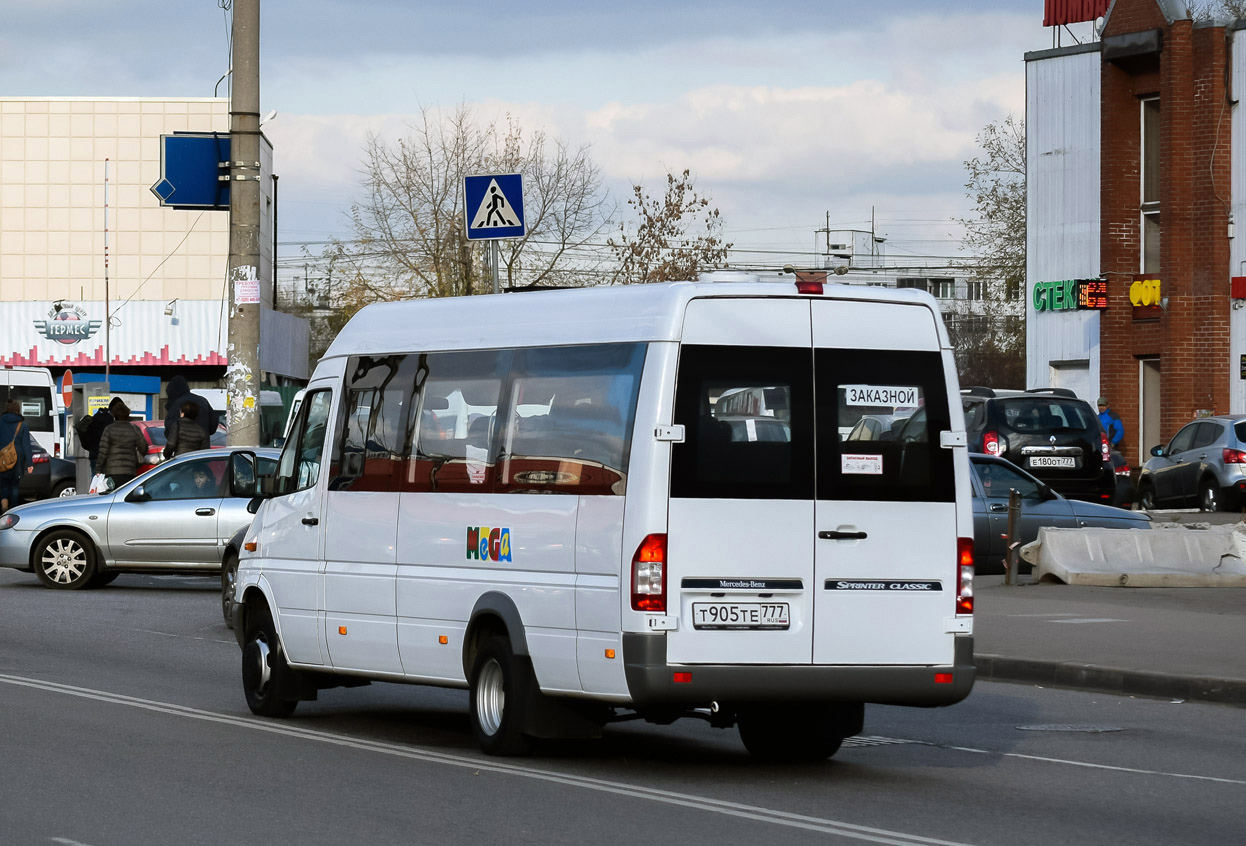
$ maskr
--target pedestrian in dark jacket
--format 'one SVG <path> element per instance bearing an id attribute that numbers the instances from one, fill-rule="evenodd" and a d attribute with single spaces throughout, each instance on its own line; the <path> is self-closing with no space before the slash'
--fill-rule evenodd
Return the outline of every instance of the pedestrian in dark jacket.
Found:
<path id="1" fill-rule="evenodd" d="M 28 426 L 24 424 L 20 402 L 14 398 L 7 402 L 5 412 L 0 417 L 0 447 L 13 443 L 17 452 L 17 463 L 10 469 L 0 474 L 0 513 L 20 504 L 19 489 L 22 473 L 33 473 L 33 458 L 35 446 Z"/>
<path id="2" fill-rule="evenodd" d="M 114 489 L 135 477 L 146 452 L 146 442 L 139 429 L 130 422 L 130 409 L 123 403 L 111 406 L 114 422 L 106 427 L 101 438 L 97 461 L 99 470 L 113 482 Z"/>
<path id="3" fill-rule="evenodd" d="M 176 421 L 172 431 L 166 425 L 166 445 L 163 452 L 165 458 L 171 458 L 181 454 L 209 447 L 209 438 L 198 424 L 197 419 L 199 412 L 197 404 L 189 402 L 182 405 L 182 417 Z"/>
<path id="4" fill-rule="evenodd" d="M 91 475 L 94 476 L 96 472 L 97 458 L 100 440 L 104 431 L 114 420 L 112 409 L 119 404 L 125 404 L 121 397 L 114 397 L 107 408 L 98 410 L 94 415 L 80 420 L 78 428 L 80 444 L 87 450 L 90 465 Z"/>
<path id="5" fill-rule="evenodd" d="M 199 409 L 196 421 L 209 438 L 218 429 L 219 417 L 205 398 L 190 391 L 186 379 L 182 376 L 178 375 L 171 378 L 166 389 L 166 410 L 165 425 L 166 433 L 176 426 L 181 417 L 183 407 L 189 403 L 195 404 Z"/>

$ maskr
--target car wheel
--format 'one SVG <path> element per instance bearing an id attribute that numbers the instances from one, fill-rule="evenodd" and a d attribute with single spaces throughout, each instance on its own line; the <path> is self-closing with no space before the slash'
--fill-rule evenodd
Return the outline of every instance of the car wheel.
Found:
<path id="1" fill-rule="evenodd" d="M 56 498 L 62 498 L 71 497 L 77 495 L 75 482 L 63 481 L 52 489 L 51 497 Z"/>
<path id="2" fill-rule="evenodd" d="M 36 544 L 33 557 L 34 570 L 40 581 L 48 588 L 74 590 L 92 586 L 96 568 L 95 550 L 93 544 L 75 530 L 59 530 L 48 534 Z"/>
<path id="3" fill-rule="evenodd" d="M 232 550 L 224 558 L 221 571 L 221 595 L 222 611 L 225 622 L 228 628 L 233 628 L 232 615 L 234 604 L 234 592 L 237 575 L 238 563 L 238 556 Z"/>
<path id="4" fill-rule="evenodd" d="M 242 655 L 242 674 L 245 698 L 251 711 L 259 716 L 278 717 L 289 716 L 299 703 L 293 691 L 295 684 L 292 670 L 287 663 L 268 608 L 260 605 L 247 615 L 247 635 Z"/>
<path id="5" fill-rule="evenodd" d="M 486 754 L 503 756 L 524 754 L 530 746 L 530 740 L 522 730 L 535 681 L 528 658 L 514 656 L 509 640 L 503 637 L 494 637 L 484 642 L 477 655 L 472 669 L 470 695 L 470 719 L 473 732 L 481 748 Z"/>
<path id="6" fill-rule="evenodd" d="M 1149 484 L 1145 484 L 1141 486 L 1139 493 L 1139 506 L 1142 510 L 1149 511 L 1157 509 L 1157 504 L 1153 487 Z"/>
<path id="7" fill-rule="evenodd" d="M 1215 512 L 1219 510 L 1219 491 L 1218 487 L 1213 479 L 1208 479 L 1203 482 L 1200 488 L 1199 502 L 1201 510 L 1205 512 Z"/>
<path id="8" fill-rule="evenodd" d="M 837 752 L 845 737 L 859 732 L 863 705 L 830 707 L 826 706 L 756 706 L 742 709 L 738 718 L 740 737 L 751 756 L 765 761 L 781 763 L 812 763 L 824 760 Z"/>

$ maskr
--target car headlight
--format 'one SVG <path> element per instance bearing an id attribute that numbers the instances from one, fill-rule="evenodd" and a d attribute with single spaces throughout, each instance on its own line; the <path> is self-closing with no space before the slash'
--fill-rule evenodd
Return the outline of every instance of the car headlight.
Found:
<path id="1" fill-rule="evenodd" d="M 19 515 L 11 513 L 7 513 L 0 517 L 0 530 L 9 529 L 17 525 L 20 519 Z"/>

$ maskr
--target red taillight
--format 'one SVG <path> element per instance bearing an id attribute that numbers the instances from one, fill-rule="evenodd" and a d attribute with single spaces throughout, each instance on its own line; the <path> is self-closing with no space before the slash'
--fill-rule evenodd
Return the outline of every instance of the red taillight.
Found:
<path id="1" fill-rule="evenodd" d="M 934 676 L 934 680 L 936 684 L 951 684 L 954 680 L 954 675 L 951 673 L 936 673 Z"/>
<path id="2" fill-rule="evenodd" d="M 1223 462 L 1227 464 L 1246 464 L 1246 452 L 1239 450 L 1228 448 L 1224 448 L 1222 453 L 1223 457 Z"/>
<path id="3" fill-rule="evenodd" d="M 1111 448 L 1106 434 L 1101 431 L 1101 456 L 1103 461 L 1108 462 L 1111 460 Z"/>
<path id="4" fill-rule="evenodd" d="M 1127 476 L 1131 474 L 1131 470 L 1128 464 L 1123 464 L 1115 469 L 1115 474 L 1119 476 Z"/>
<path id="5" fill-rule="evenodd" d="M 811 294 L 820 295 L 824 293 L 824 287 L 822 282 L 816 281 L 800 280 L 796 282 L 797 293 L 802 294 Z"/>
<path id="6" fill-rule="evenodd" d="M 973 554 L 973 538 L 958 538 L 957 549 L 957 581 L 956 614 L 973 614 L 973 577 L 974 573 Z"/>
<path id="7" fill-rule="evenodd" d="M 666 534 L 649 534 L 639 545 L 632 561 L 631 606 L 633 610 L 651 612 L 666 612 L 665 594 L 666 574 Z"/>
<path id="8" fill-rule="evenodd" d="M 983 452 L 996 456 L 1000 455 L 1002 451 L 999 437 L 997 432 L 992 431 L 987 431 L 983 436 Z"/>
<path id="9" fill-rule="evenodd" d="M 59 442 L 54 444 L 54 455 L 58 457 L 61 455 L 61 445 Z"/>
<path id="10" fill-rule="evenodd" d="M 50 456 L 45 452 L 41 452 L 35 454 L 32 458 L 32 464 L 40 464 L 50 462 Z"/>

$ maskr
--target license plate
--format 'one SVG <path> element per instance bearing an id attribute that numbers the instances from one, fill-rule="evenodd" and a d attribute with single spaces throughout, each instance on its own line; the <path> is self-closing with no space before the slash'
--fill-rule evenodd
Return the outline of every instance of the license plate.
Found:
<path id="1" fill-rule="evenodd" d="M 694 603 L 692 607 L 693 617 L 693 625 L 695 629 L 760 629 L 787 630 L 790 624 L 788 603 L 725 603 Z"/>
<path id="2" fill-rule="evenodd" d="M 1070 468 L 1076 467 L 1076 459 L 1072 456 L 1030 456 L 1029 461 L 1029 467 L 1047 467 Z"/>

